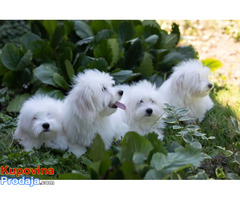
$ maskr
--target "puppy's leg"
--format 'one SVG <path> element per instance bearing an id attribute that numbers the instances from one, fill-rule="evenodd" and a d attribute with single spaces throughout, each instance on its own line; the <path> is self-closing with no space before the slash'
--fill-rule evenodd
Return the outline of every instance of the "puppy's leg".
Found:
<path id="1" fill-rule="evenodd" d="M 67 151 L 71 152 L 78 158 L 86 152 L 86 148 L 81 146 L 78 144 L 73 144 L 69 145 L 69 150 Z"/>

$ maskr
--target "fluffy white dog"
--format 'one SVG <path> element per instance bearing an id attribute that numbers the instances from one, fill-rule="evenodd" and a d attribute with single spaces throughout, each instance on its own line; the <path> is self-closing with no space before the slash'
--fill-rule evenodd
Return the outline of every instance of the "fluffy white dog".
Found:
<path id="1" fill-rule="evenodd" d="M 118 90 L 113 87 L 114 81 L 112 77 L 108 74 L 97 70 L 85 70 L 84 73 L 80 73 L 76 78 L 75 76 L 75 82 L 73 88 L 65 99 L 64 104 L 64 127 L 66 131 L 69 144 L 69 151 L 74 153 L 76 157 L 80 157 L 86 151 L 86 147 L 89 147 L 97 133 L 99 133 L 105 144 L 106 149 L 110 148 L 114 136 L 114 132 L 117 128 L 118 122 L 114 121 L 111 115 L 119 108 L 125 109 L 125 106 L 119 102 L 118 102 L 123 94 L 123 90 Z"/>
<path id="2" fill-rule="evenodd" d="M 59 149 L 63 150 L 67 149 L 67 143 L 64 137 L 64 132 L 61 115 L 62 115 L 63 102 L 51 98 L 46 96 L 37 95 L 24 102 L 24 103 L 20 111 L 19 119 L 17 128 L 14 134 L 14 139 L 17 139 L 27 152 L 34 148 L 38 149 L 43 145 L 48 148 Z"/>
<path id="3" fill-rule="evenodd" d="M 204 67 L 200 61 L 194 59 L 190 59 L 190 60 L 182 62 L 177 66 L 173 68 L 173 73 L 162 85 L 159 90 L 161 95 L 163 96 L 165 102 L 171 105 L 182 107 L 188 107 L 190 110 L 188 117 L 194 118 L 200 122 L 204 119 L 205 113 L 213 107 L 213 103 L 209 96 L 209 91 L 213 88 L 213 84 L 207 79 L 210 73 L 210 69 L 208 67 Z M 186 123 L 191 123 L 196 120 L 192 120 Z"/>
<path id="4" fill-rule="evenodd" d="M 124 90 L 124 95 L 122 101 L 126 106 L 126 110 L 118 110 L 115 116 L 117 116 L 120 120 L 115 121 L 121 121 L 122 125 L 127 124 L 128 126 L 128 131 L 134 131 L 140 134 L 140 135 L 144 135 L 153 132 L 157 133 L 159 139 L 163 139 L 163 132 L 164 124 L 162 120 L 163 110 L 162 111 L 163 105 L 163 101 L 161 100 L 161 96 L 156 87 L 149 82 L 145 80 L 146 81 L 141 81 L 130 86 L 117 86 Z M 123 131 L 120 136 L 122 136 L 126 133 L 125 128 L 121 128 Z M 119 136 L 116 137 L 119 138 Z"/>

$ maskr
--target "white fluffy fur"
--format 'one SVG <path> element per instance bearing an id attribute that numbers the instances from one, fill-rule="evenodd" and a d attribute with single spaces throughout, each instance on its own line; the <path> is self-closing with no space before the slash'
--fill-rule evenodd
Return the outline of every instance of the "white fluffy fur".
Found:
<path id="1" fill-rule="evenodd" d="M 171 105 L 182 107 L 186 106 L 191 110 L 188 116 L 197 120 L 200 122 L 204 119 L 205 113 L 213 107 L 213 103 L 209 96 L 209 93 L 212 88 L 211 85 L 213 86 L 208 79 L 210 73 L 210 69 L 208 67 L 204 67 L 200 61 L 193 59 L 187 61 L 181 62 L 178 66 L 174 67 L 172 75 L 162 85 L 159 90 L 160 93 L 163 97 L 165 102 Z M 189 121 L 189 123 L 193 121 Z"/>
<path id="2" fill-rule="evenodd" d="M 117 108 L 112 108 L 110 107 L 120 100 L 121 96 L 116 88 L 113 87 L 114 82 L 113 78 L 106 73 L 95 70 L 85 70 L 84 73 L 80 73 L 76 78 L 75 76 L 75 82 L 73 88 L 65 99 L 64 104 L 64 127 L 66 131 L 69 144 L 69 151 L 73 152 L 77 157 L 81 156 L 86 151 L 86 147 L 89 147 L 97 133 L 99 133 L 105 144 L 106 149 L 110 148 L 114 135 L 113 133 L 116 128 L 116 123 L 111 116 L 115 111 L 116 113 Z"/>
<path id="3" fill-rule="evenodd" d="M 45 144 L 45 147 L 56 149 L 60 149 L 64 150 L 67 149 L 67 145 L 66 140 L 64 137 L 64 131 L 62 121 L 62 110 L 63 104 L 60 100 L 56 100 L 49 97 L 45 96 L 36 95 L 25 102 L 22 107 L 20 111 L 19 119 L 17 128 L 14 134 L 14 139 L 17 139 L 27 152 L 34 148 L 38 149 Z M 49 128 L 45 127 L 45 129 L 43 124 L 49 124 Z"/>
<path id="4" fill-rule="evenodd" d="M 163 139 L 163 133 L 162 129 L 164 128 L 164 124 L 162 120 L 163 110 L 162 111 L 163 106 L 163 102 L 160 94 L 154 85 L 147 81 L 141 81 L 137 83 L 130 86 L 125 85 L 123 86 L 117 86 L 125 92 L 123 96 L 122 101 L 126 106 L 126 110 L 118 110 L 114 116 L 120 120 L 116 120 L 121 122 L 122 126 L 126 124 L 128 125 L 128 131 L 134 131 L 142 135 L 149 134 L 147 133 L 153 132 L 157 133 L 159 139 Z M 127 128 L 123 127 L 121 135 L 122 137 L 126 133 L 126 129 Z M 148 109 L 152 110 L 152 113 L 147 113 Z M 119 136 L 116 137 L 119 138 Z"/>

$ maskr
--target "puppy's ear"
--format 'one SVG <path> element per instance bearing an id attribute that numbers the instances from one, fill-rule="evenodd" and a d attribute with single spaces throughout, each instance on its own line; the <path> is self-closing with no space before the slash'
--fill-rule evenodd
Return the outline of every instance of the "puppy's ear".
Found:
<path id="1" fill-rule="evenodd" d="M 177 77 L 176 81 L 176 85 L 177 87 L 182 89 L 183 88 L 183 84 L 184 78 L 185 77 L 184 74 L 180 74 L 182 75 L 179 75 L 179 77 Z"/>
<path id="2" fill-rule="evenodd" d="M 79 111 L 78 113 L 80 118 L 92 118 L 95 112 L 96 108 L 95 109 L 94 99 L 94 95 L 92 89 L 88 87 L 83 87 L 78 90 L 77 98 L 75 100 L 75 110 Z"/>

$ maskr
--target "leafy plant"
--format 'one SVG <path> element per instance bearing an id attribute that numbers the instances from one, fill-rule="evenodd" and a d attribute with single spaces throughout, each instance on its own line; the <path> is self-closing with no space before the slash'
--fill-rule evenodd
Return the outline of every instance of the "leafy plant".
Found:
<path id="1" fill-rule="evenodd" d="M 110 73 L 114 78 L 117 84 L 135 81 L 145 78 L 155 82 L 158 86 L 162 83 L 164 74 L 169 73 L 174 65 L 183 60 L 189 58 L 196 58 L 197 54 L 192 46 L 177 46 L 180 38 L 180 32 L 177 24 L 173 24 L 170 34 L 161 29 L 159 25 L 154 21 L 105 21 L 101 20 L 89 21 L 64 21 L 46 20 L 44 21 L 29 21 L 28 26 L 30 27 L 29 31 L 18 39 L 18 45 L 11 43 L 6 43 L 0 52 L 0 69 L 1 85 L 14 90 L 19 95 L 40 93 L 47 94 L 52 97 L 62 99 L 70 88 L 73 76 L 87 68 L 95 68 Z M 11 103 L 14 108 L 20 108 L 22 102 L 19 103 L 13 99 Z M 20 111 L 17 109 L 8 109 L 8 112 L 15 112 Z"/>

